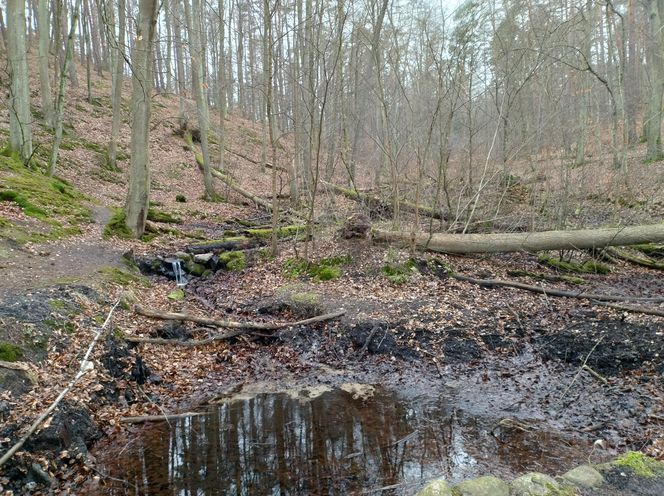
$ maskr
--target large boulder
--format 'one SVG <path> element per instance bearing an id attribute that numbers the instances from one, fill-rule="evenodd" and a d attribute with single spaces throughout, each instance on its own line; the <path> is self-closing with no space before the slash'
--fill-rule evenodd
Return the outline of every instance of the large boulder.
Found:
<path id="1" fill-rule="evenodd" d="M 438 479 L 428 483 L 422 490 L 417 493 L 417 496 L 453 496 L 452 490 L 448 483 L 443 479 Z"/>
<path id="2" fill-rule="evenodd" d="M 562 479 L 566 482 L 570 483 L 582 489 L 588 489 L 600 486 L 604 483 L 604 479 L 601 473 L 591 465 L 581 465 L 563 474 Z"/>
<path id="3" fill-rule="evenodd" d="M 458 484 L 453 488 L 453 494 L 456 496 L 509 496 L 510 490 L 509 485 L 500 479 L 492 476 L 486 476 L 475 479 L 465 481 Z"/>

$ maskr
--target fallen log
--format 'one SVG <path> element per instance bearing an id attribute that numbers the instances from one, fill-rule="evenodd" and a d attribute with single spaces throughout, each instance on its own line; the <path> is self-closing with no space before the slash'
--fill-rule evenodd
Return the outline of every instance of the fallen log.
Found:
<path id="1" fill-rule="evenodd" d="M 185 413 L 175 414 L 152 415 L 140 416 L 124 417 L 120 419 L 121 423 L 137 424 L 141 423 L 176 420 L 184 418 L 188 418 L 198 416 L 204 416 L 208 414 L 204 412 L 183 412 Z"/>
<path id="2" fill-rule="evenodd" d="M 611 303 L 596 301 L 595 300 L 594 304 L 600 305 L 619 310 L 632 313 L 639 313 L 649 315 L 664 317 L 664 310 L 654 308 L 650 308 L 639 306 L 628 305 Z"/>
<path id="3" fill-rule="evenodd" d="M 655 302 L 655 303 L 664 302 L 664 297 L 639 297 L 599 294 L 582 292 L 576 292 L 552 288 L 548 288 L 510 281 L 495 279 L 478 279 L 463 275 L 453 273 L 449 276 L 460 281 L 468 282 L 489 288 L 496 287 L 510 287 L 546 295 L 547 296 L 562 297 L 603 301 L 632 301 Z"/>
<path id="4" fill-rule="evenodd" d="M 567 231 L 550 231 L 526 233 L 466 234 L 438 234 L 394 232 L 380 229 L 372 229 L 372 237 L 375 241 L 406 246 L 414 245 L 423 249 L 436 252 L 465 254 L 525 251 L 530 252 L 549 250 L 569 250 L 600 249 L 609 246 L 621 246 L 664 241 L 664 223 L 662 224 L 646 225 L 617 228 L 591 229 Z"/>
<path id="5" fill-rule="evenodd" d="M 659 270 L 664 270 L 664 263 L 656 261 L 646 256 L 639 256 L 620 249 L 608 247 L 605 250 L 610 257 L 623 260 L 636 265 Z"/>
<path id="6" fill-rule="evenodd" d="M 249 333 L 256 331 L 273 330 L 321 322 L 337 318 L 345 314 L 345 310 L 341 309 L 336 311 L 300 321 L 280 323 L 241 322 L 213 319 L 201 316 L 184 313 L 167 312 L 148 309 L 138 305 L 134 308 L 134 312 L 147 317 L 165 320 L 172 320 L 189 321 L 209 326 L 231 328 L 237 330 L 226 333 L 218 334 L 202 340 L 183 341 L 158 338 L 124 337 L 126 341 L 137 343 L 146 343 L 164 345 L 172 345 L 184 347 L 192 347 L 199 346 Z"/>
<path id="7" fill-rule="evenodd" d="M 384 200 L 377 196 L 362 192 L 356 189 L 345 188 L 325 181 L 320 182 L 324 188 L 333 190 L 334 192 L 352 200 L 361 202 L 370 206 L 375 205 L 386 212 L 393 212 L 393 204 Z M 444 219 L 446 218 L 442 211 L 436 210 L 428 206 L 420 205 L 404 200 L 399 200 L 399 209 L 406 212 L 415 213 L 416 211 L 421 215 L 438 219 Z"/>
<path id="8" fill-rule="evenodd" d="M 239 251 L 247 250 L 258 247 L 265 243 L 260 238 L 256 237 L 251 238 L 242 236 L 238 236 L 236 237 L 230 237 L 217 240 L 212 240 L 201 243 L 194 244 L 187 247 L 187 251 L 194 254 L 222 251 Z"/>

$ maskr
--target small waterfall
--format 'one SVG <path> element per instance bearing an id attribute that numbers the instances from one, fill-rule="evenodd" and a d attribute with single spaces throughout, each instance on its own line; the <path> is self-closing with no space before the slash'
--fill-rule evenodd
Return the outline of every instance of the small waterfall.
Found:
<path id="1" fill-rule="evenodd" d="M 188 282 L 185 277 L 181 265 L 181 259 L 172 259 L 171 263 L 172 267 L 175 277 L 176 283 L 178 287 L 184 287 Z"/>

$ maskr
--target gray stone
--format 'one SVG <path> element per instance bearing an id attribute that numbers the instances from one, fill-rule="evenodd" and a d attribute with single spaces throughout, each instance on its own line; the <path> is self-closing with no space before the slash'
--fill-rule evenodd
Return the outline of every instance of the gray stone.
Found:
<path id="1" fill-rule="evenodd" d="M 192 261 L 192 255 L 188 253 L 180 251 L 179 251 L 174 254 L 174 257 L 181 260 L 186 262 L 191 261 Z"/>
<path id="2" fill-rule="evenodd" d="M 50 475 L 42 468 L 40 464 L 36 463 L 32 463 L 30 469 L 31 474 L 36 482 L 41 484 L 50 485 L 52 483 Z"/>
<path id="3" fill-rule="evenodd" d="M 582 465 L 563 474 L 562 478 L 563 480 L 581 488 L 591 488 L 599 486 L 604 483 L 604 479 L 600 472 L 599 472 L 593 467 L 589 465 Z"/>
<path id="4" fill-rule="evenodd" d="M 206 265 L 213 257 L 215 253 L 210 252 L 209 253 L 199 254 L 194 255 L 194 262 Z"/>
<path id="5" fill-rule="evenodd" d="M 484 476 L 476 479 L 465 481 L 453 487 L 453 494 L 460 496 L 509 496 L 509 488 L 508 484 L 498 478 L 490 476 Z"/>
<path id="6" fill-rule="evenodd" d="M 556 480 L 547 475 L 535 472 L 530 472 L 514 480 L 511 484 L 511 496 L 548 496 L 555 493 L 555 491 L 560 489 L 560 486 Z"/>
<path id="7" fill-rule="evenodd" d="M 417 493 L 417 496 L 452 496 L 452 492 L 451 488 L 448 484 L 444 479 L 438 479 L 428 483 L 422 490 Z"/>

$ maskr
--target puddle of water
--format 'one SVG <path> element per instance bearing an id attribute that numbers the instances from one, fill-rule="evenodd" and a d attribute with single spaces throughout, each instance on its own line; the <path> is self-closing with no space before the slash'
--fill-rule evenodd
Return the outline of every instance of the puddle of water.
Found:
<path id="1" fill-rule="evenodd" d="M 243 393 L 219 402 L 208 415 L 191 417 L 146 428 L 136 440 L 105 463 L 111 476 L 128 481 L 127 487 L 104 488 L 104 494 L 307 495 L 384 494 L 414 494 L 425 480 L 442 477 L 454 482 L 470 477 L 489 474 L 511 477 L 529 470 L 561 472 L 586 458 L 590 450 L 588 445 L 575 444 L 556 434 L 539 431 L 532 425 L 469 415 L 453 407 L 445 397 L 404 399 L 394 392 L 377 387 L 361 388 L 351 386 L 341 389 L 310 392 Z"/>

